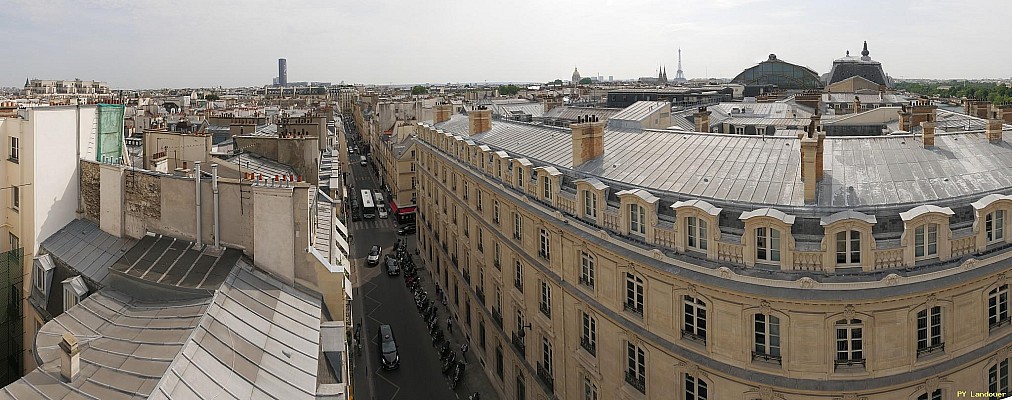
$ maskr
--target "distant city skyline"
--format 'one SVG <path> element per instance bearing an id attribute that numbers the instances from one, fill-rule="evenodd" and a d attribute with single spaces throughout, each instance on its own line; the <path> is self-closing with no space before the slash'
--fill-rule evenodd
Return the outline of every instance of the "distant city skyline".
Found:
<path id="1" fill-rule="evenodd" d="M 278 58 L 288 59 L 288 80 L 388 84 L 502 81 L 541 82 L 568 78 L 575 64 L 584 76 L 614 76 L 616 80 L 656 75 L 659 64 L 676 70 L 678 47 L 682 49 L 685 78 L 731 77 L 776 53 L 779 58 L 826 74 L 834 59 L 859 52 L 866 39 L 872 55 L 893 78 L 956 79 L 1009 78 L 1012 53 L 1008 51 L 1005 16 L 1012 14 L 1012 3 L 982 0 L 953 3 L 933 0 L 887 2 L 857 1 L 834 3 L 763 0 L 722 0 L 674 5 L 664 1 L 580 1 L 496 3 L 486 2 L 402 2 L 338 3 L 315 0 L 284 2 L 253 0 L 235 8 L 232 4 L 186 0 L 165 4 L 117 0 L 49 1 L 13 0 L 0 10 L 0 32 L 8 44 L 5 63 L 0 64 L 0 86 L 22 87 L 26 78 L 101 80 L 115 89 L 269 85 L 278 75 Z"/>

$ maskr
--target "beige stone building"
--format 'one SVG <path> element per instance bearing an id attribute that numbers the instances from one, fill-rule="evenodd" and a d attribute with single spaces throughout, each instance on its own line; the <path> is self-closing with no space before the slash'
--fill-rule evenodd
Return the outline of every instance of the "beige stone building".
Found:
<path id="1" fill-rule="evenodd" d="M 825 137 L 818 119 L 813 119 L 802 137 L 757 137 L 660 130 L 613 130 L 592 118 L 563 129 L 489 120 L 484 109 L 453 117 L 437 111 L 433 122 L 418 123 L 419 251 L 449 296 L 450 306 L 485 371 L 505 399 L 800 399 L 936 400 L 983 392 L 1009 392 L 1012 342 L 1008 272 L 1012 255 L 1009 218 L 1012 207 L 1012 151 L 999 120 L 985 130 L 934 134 L 933 118 L 922 122 L 922 134 L 873 137 Z"/>

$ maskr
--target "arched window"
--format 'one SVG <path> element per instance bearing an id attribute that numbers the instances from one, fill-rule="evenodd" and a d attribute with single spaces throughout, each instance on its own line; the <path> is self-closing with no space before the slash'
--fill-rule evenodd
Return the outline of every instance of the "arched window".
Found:
<path id="1" fill-rule="evenodd" d="M 988 391 L 991 393 L 1007 393 L 1010 391 L 1009 376 L 1009 359 L 1006 358 L 998 362 L 988 369 Z M 991 399 L 998 399 L 998 397 L 991 397 Z"/>
<path id="2" fill-rule="evenodd" d="M 707 307 L 706 303 L 699 299 L 688 295 L 683 295 L 683 328 L 682 333 L 685 338 L 706 344 L 707 330 Z"/>
<path id="3" fill-rule="evenodd" d="M 581 269 L 579 283 L 587 286 L 593 288 L 595 284 L 595 261 L 594 256 L 581 250 Z"/>
<path id="4" fill-rule="evenodd" d="M 942 310 L 941 306 L 935 306 L 922 310 L 917 313 L 917 355 L 921 356 L 944 350 L 944 344 L 942 332 Z"/>
<path id="5" fill-rule="evenodd" d="M 705 400 L 709 399 L 709 392 L 707 383 L 704 381 L 685 373 L 685 391 L 684 396 L 685 400 Z"/>
<path id="6" fill-rule="evenodd" d="M 989 331 L 1005 325 L 1009 323 L 1010 319 L 1008 300 L 1008 284 L 1003 284 L 989 291 L 988 296 L 988 311 Z"/>
<path id="7" fill-rule="evenodd" d="M 624 309 L 642 316 L 644 308 L 644 284 L 643 279 L 627 271 L 626 276 L 626 299 L 624 305 Z"/>

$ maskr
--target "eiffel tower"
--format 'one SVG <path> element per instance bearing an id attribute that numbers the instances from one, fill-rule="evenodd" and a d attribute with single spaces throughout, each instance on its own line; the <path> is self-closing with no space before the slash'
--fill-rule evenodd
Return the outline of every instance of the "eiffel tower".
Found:
<path id="1" fill-rule="evenodd" d="M 676 77 L 674 78 L 674 82 L 679 83 L 683 83 L 687 81 L 687 80 L 684 76 L 682 68 L 681 57 L 681 51 L 679 47 L 678 52 L 678 67 L 676 73 Z"/>

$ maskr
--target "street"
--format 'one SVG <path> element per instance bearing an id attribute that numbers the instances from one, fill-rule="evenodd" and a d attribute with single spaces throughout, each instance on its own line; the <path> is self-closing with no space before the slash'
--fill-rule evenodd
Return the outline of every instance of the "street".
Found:
<path id="1" fill-rule="evenodd" d="M 372 245 L 382 245 L 383 254 L 389 254 L 397 238 L 393 215 L 387 219 L 366 219 L 352 222 L 352 232 L 355 238 L 352 247 L 353 264 L 357 268 L 354 274 L 358 291 L 354 301 L 355 321 L 363 323 L 362 339 L 362 354 L 355 356 L 354 378 L 356 399 L 451 399 L 468 397 L 461 384 L 459 396 L 450 390 L 447 379 L 441 372 L 441 365 L 436 350 L 432 345 L 428 329 L 416 310 L 412 296 L 401 276 L 388 276 L 380 266 L 366 266 L 365 257 Z M 380 369 L 377 329 L 380 324 L 390 324 L 394 333 L 401 364 L 399 369 L 388 371 Z M 373 170 L 355 163 L 352 167 L 356 190 L 365 189 L 376 190 L 378 186 Z M 414 250 L 414 235 L 408 235 L 409 249 Z M 420 271 L 419 275 L 428 281 L 428 273 Z M 369 397 L 363 397 L 363 391 L 369 391 Z M 482 374 L 476 369 L 471 374 Z M 445 318 L 445 310 L 440 315 Z"/>

